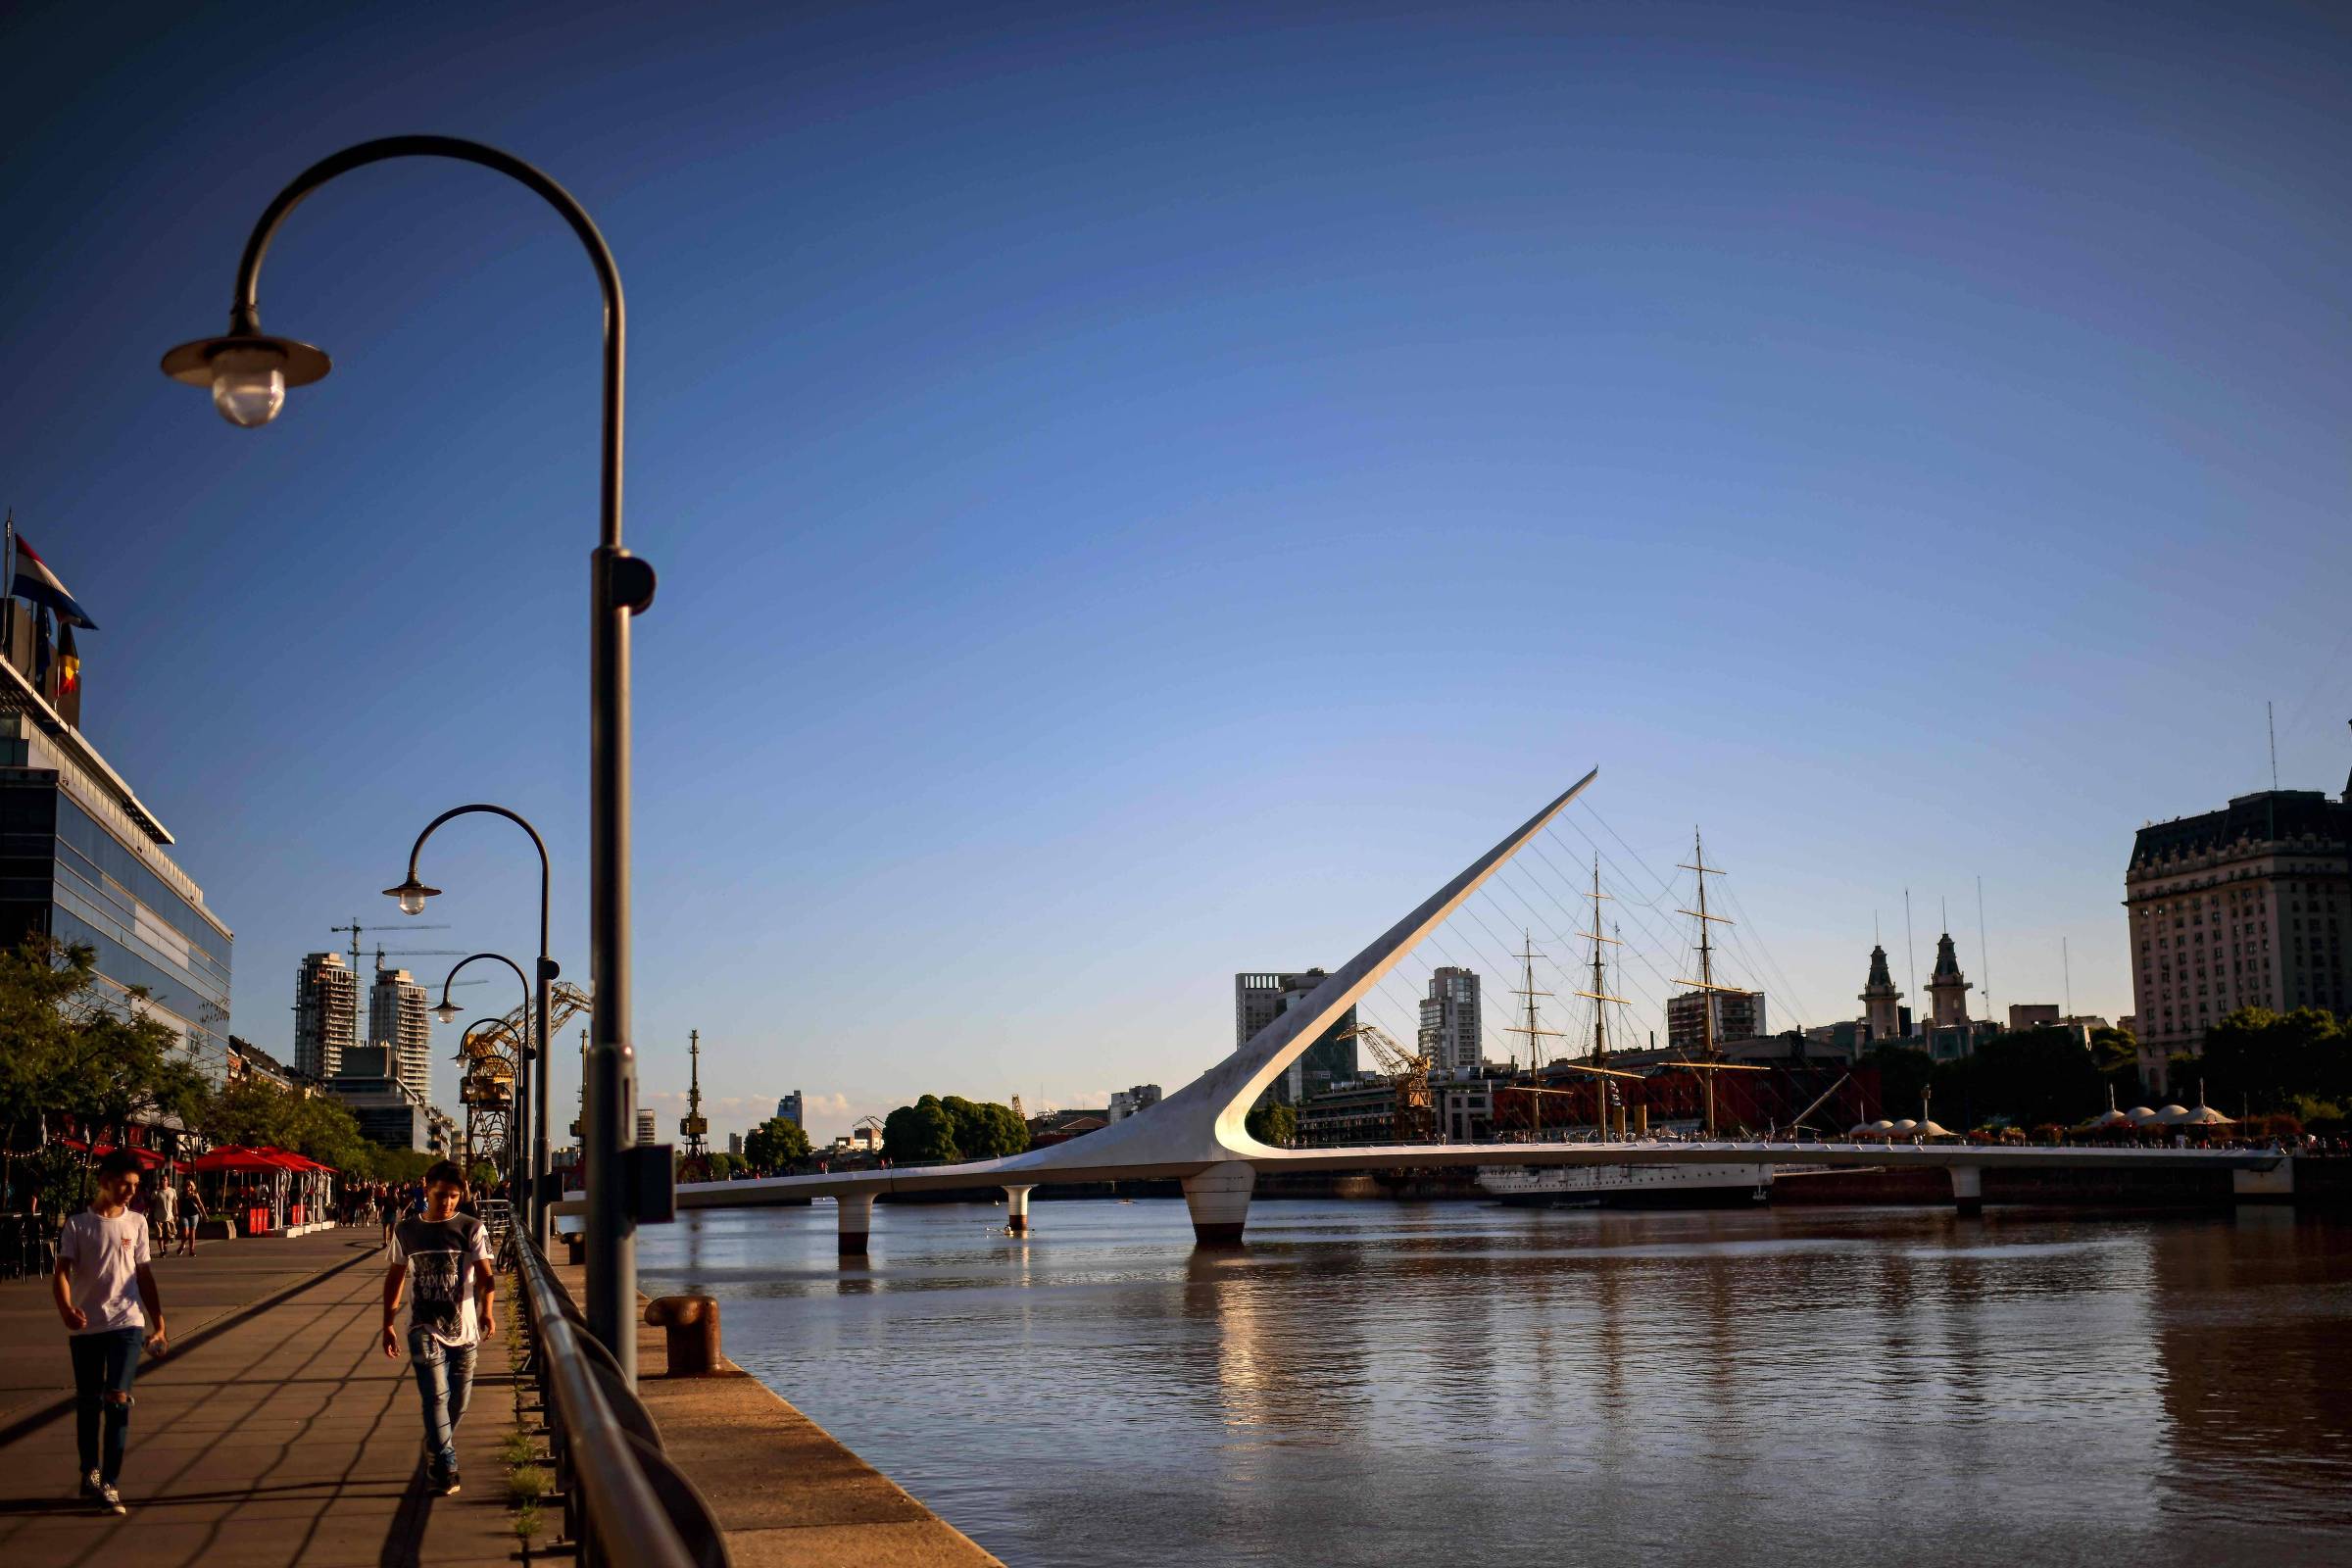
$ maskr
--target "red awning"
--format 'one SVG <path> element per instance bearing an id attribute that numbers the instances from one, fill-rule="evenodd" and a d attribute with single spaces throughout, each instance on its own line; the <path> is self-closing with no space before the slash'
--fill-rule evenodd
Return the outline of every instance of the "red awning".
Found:
<path id="1" fill-rule="evenodd" d="M 280 1159 L 261 1151 L 234 1146 L 223 1146 L 197 1156 L 191 1163 L 193 1169 L 203 1172 L 281 1172 L 291 1168 Z"/>
<path id="2" fill-rule="evenodd" d="M 334 1168 L 321 1163 L 302 1154 L 273 1146 L 256 1146 L 254 1152 L 281 1160 L 286 1168 L 300 1172 L 332 1172 Z"/>

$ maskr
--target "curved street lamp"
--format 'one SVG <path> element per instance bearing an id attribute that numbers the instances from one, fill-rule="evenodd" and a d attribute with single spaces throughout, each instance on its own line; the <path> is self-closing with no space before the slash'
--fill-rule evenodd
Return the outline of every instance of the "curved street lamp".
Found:
<path id="1" fill-rule="evenodd" d="M 265 253 L 286 215 L 320 186 L 353 170 L 403 157 L 445 158 L 487 168 L 520 183 L 554 208 L 580 240 L 596 272 L 604 300 L 602 485 L 599 544 L 592 558 L 591 764 L 591 959 L 593 1042 L 586 1081 L 583 1150 L 588 1201 L 586 1244 L 588 1325 L 634 1387 L 636 1360 L 634 1163 L 623 1169 L 634 1095 L 633 1052 L 628 1040 L 630 956 L 629 895 L 630 822 L 629 621 L 654 600 L 655 573 L 621 546 L 625 309 L 616 264 L 592 219 L 560 184 L 524 161 L 481 143 L 444 136 L 409 135 L 358 143 L 310 167 L 273 198 L 248 237 L 236 273 L 227 334 L 181 345 L 164 356 L 163 369 L 174 379 L 208 388 L 218 409 L 233 423 L 252 428 L 276 416 L 287 389 L 317 381 L 332 368 L 325 354 L 299 341 L 264 335 L 260 323 L 257 275 Z"/>
<path id="2" fill-rule="evenodd" d="M 546 1048 L 549 1027 L 550 986 L 562 971 L 549 955 L 550 861 L 545 842 L 533 824 L 513 809 L 490 804 L 469 804 L 443 812 L 422 829 L 413 846 L 404 883 L 384 890 L 406 915 L 421 912 L 427 900 L 442 891 L 423 884 L 418 875 L 418 860 L 424 845 L 443 824 L 467 814 L 490 814 L 510 820 L 528 834 L 540 858 L 539 934 L 535 988 L 536 1047 L 527 1024 L 518 1065 L 516 1123 L 530 1117 L 536 1123 L 517 1142 L 526 1152 L 522 1219 L 533 1240 L 544 1242 L 547 1202 L 542 1180 L 548 1168 L 548 1104 Z M 454 1022 L 460 1009 L 447 1002 L 436 1010 L 443 1023 Z M 535 1092 L 535 1117 L 530 1105 Z"/>
<path id="3" fill-rule="evenodd" d="M 530 983 L 521 968 L 506 956 L 495 953 L 477 953 L 460 960 L 445 976 L 442 1001 L 433 1010 L 444 1023 L 453 1021 L 461 1009 L 451 999 L 450 992 L 456 976 L 473 962 L 487 960 L 503 963 L 513 971 L 522 987 L 526 1036 L 522 1056 L 528 1058 L 527 1022 L 532 1000 Z M 519 1192 L 522 1173 L 528 1169 L 524 1140 L 517 1135 L 521 1109 L 522 1093 L 518 1083 L 515 1111 L 510 1118 L 509 1141 L 509 1175 L 513 1189 Z"/>

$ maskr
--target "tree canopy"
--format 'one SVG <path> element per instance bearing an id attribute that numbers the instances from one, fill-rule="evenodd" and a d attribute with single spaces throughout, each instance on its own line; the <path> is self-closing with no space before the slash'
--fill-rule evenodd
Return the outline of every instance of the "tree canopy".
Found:
<path id="1" fill-rule="evenodd" d="M 1288 1147 L 1297 1137 L 1297 1115 L 1293 1106 L 1262 1098 L 1245 1117 L 1245 1130 L 1253 1138 L 1272 1147 Z"/>
<path id="2" fill-rule="evenodd" d="M 1027 1126 L 1007 1105 L 995 1102 L 976 1102 L 956 1096 L 939 1097 L 925 1094 L 914 1104 L 895 1109 L 884 1122 L 884 1152 L 895 1164 L 956 1162 L 1000 1157 L 1023 1152 L 1030 1146 Z"/>
<path id="3" fill-rule="evenodd" d="M 2285 1014 L 2252 1006 L 2229 1014 L 2206 1032 L 2202 1055 L 2184 1064 L 2201 1078 L 2208 1102 L 2233 1116 L 2243 1107 L 2255 1113 L 2289 1112 L 2311 1120 L 2342 1115 L 2341 1107 L 2352 1103 L 2352 1031 L 2327 1010 L 2307 1007 Z M 2194 1085 L 2175 1083 L 2175 1096 L 2197 1093 Z"/>
<path id="4" fill-rule="evenodd" d="M 121 1144 L 133 1121 L 170 1114 L 190 1122 L 209 1097 L 207 1081 L 172 1030 L 135 1010 L 145 992 L 132 988 L 128 1009 L 116 1004 L 99 990 L 94 950 L 34 936 L 13 951 L 0 951 L 0 1116 L 6 1119 L 7 1147 L 23 1149 L 39 1143 L 45 1114 L 69 1113 L 86 1139 Z"/>
<path id="5" fill-rule="evenodd" d="M 786 1118 L 771 1117 L 753 1129 L 746 1138 L 743 1158 L 752 1168 L 770 1171 L 781 1170 L 809 1153 L 810 1146 L 804 1128 Z"/>

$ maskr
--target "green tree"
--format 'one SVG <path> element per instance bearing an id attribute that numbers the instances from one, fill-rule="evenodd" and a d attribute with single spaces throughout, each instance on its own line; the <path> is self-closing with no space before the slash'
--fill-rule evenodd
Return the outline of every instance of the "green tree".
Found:
<path id="1" fill-rule="evenodd" d="M 2201 1055 L 2182 1063 L 2174 1078 L 2177 1096 L 2183 1087 L 2193 1094 L 2195 1080 L 2202 1079 L 2209 1102 L 2234 1115 L 2241 1104 L 2256 1112 L 2292 1111 L 2297 1101 L 2345 1102 L 2352 1100 L 2352 1032 L 2327 1010 L 2308 1007 L 2286 1014 L 2253 1006 L 2230 1013 L 2206 1031 Z"/>
<path id="2" fill-rule="evenodd" d="M 1297 1137 L 1297 1114 L 1292 1106 L 1269 1100 L 1262 1100 L 1246 1115 L 1245 1130 L 1261 1143 L 1276 1147 L 1288 1147 Z"/>
<path id="3" fill-rule="evenodd" d="M 132 1123 L 173 1115 L 190 1122 L 208 1098 L 206 1081 L 172 1031 L 135 1010 L 147 992 L 130 987 L 128 1007 L 99 987 L 94 950 L 34 936 L 13 951 L 0 951 L 0 1118 L 8 1151 L 26 1151 L 41 1145 L 50 1113 L 67 1114 L 89 1142 L 122 1144 Z M 41 1162 L 42 1182 L 57 1202 L 79 1195 L 79 1171 L 53 1157 Z"/>
<path id="4" fill-rule="evenodd" d="M 973 1160 L 1002 1157 L 1023 1152 L 1030 1146 L 1026 1124 L 1006 1105 L 995 1102 L 976 1102 L 954 1095 L 939 1101 L 951 1123 L 956 1154 L 949 1157 Z"/>
<path id="5" fill-rule="evenodd" d="M 797 1124 L 783 1117 L 771 1117 L 753 1129 L 746 1139 L 744 1157 L 754 1168 L 769 1171 L 778 1171 L 808 1155 L 810 1148 L 806 1132 Z"/>
<path id="6" fill-rule="evenodd" d="M 952 1162 L 963 1157 L 956 1139 L 955 1117 L 938 1097 L 925 1094 L 912 1106 L 902 1106 L 890 1113 L 884 1124 L 884 1153 L 897 1164 Z"/>
<path id="7" fill-rule="evenodd" d="M 2020 1126 L 2073 1125 L 2104 1108 L 2104 1081 L 2089 1052 L 2074 1032 L 2062 1027 L 2004 1033 L 1984 1043 L 1970 1055 L 1933 1067 L 1936 1119 L 1958 1129 L 1997 1116 L 2005 1116 Z M 1900 1114 L 1917 1115 L 1915 1105 Z"/>

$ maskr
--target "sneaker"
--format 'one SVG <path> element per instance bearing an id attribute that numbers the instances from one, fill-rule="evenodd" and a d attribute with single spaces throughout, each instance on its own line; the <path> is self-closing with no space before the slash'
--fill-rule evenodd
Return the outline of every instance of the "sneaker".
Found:
<path id="1" fill-rule="evenodd" d="M 438 1483 L 440 1494 L 446 1496 L 453 1496 L 459 1494 L 461 1489 L 461 1479 L 459 1470 L 454 1464 L 440 1472 Z"/>
<path id="2" fill-rule="evenodd" d="M 83 1500 L 96 1501 L 100 1496 L 101 1479 L 100 1472 L 94 1469 L 85 1473 L 81 1479 L 79 1487 L 79 1495 Z"/>
<path id="3" fill-rule="evenodd" d="M 99 1502 L 104 1511 L 119 1516 L 125 1515 L 127 1511 L 120 1496 L 117 1488 L 111 1484 L 101 1484 L 98 1490 Z"/>

